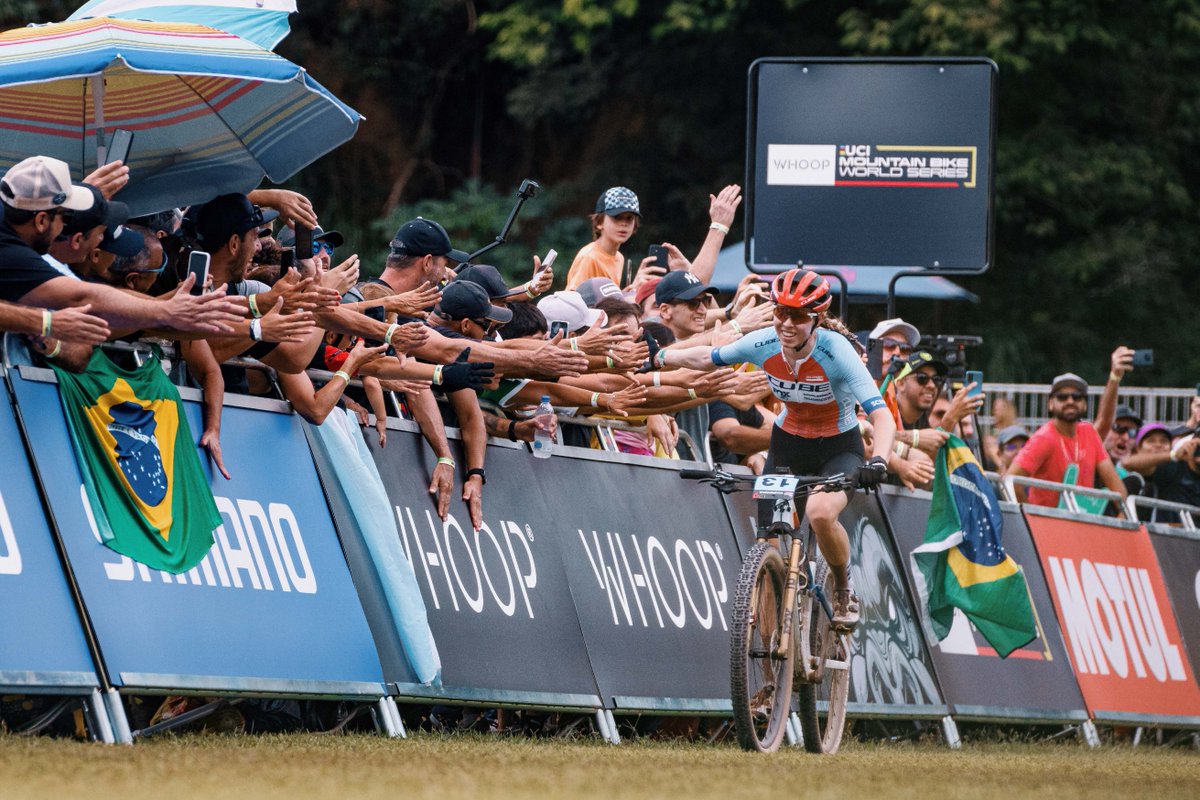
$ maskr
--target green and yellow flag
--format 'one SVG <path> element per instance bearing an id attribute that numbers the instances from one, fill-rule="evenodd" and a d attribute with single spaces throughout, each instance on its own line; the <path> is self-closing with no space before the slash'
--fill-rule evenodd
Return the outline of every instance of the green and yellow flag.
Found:
<path id="1" fill-rule="evenodd" d="M 1037 637 L 1037 626 L 1023 570 L 1005 551 L 1001 541 L 1003 517 L 991 485 L 965 442 L 953 434 L 937 453 L 931 510 L 923 544 L 911 553 L 919 593 L 926 604 L 934 638 L 939 641 L 949 634 L 955 607 L 961 610 L 1002 658 Z"/>
<path id="2" fill-rule="evenodd" d="M 165 375 L 156 355 L 135 371 L 120 370 L 99 348 L 95 350 L 84 373 L 73 373 L 54 366 L 62 402 L 85 489 L 102 541 L 110 548 L 152 568 L 180 574 L 199 564 L 213 543 L 212 532 L 222 521 L 202 468 L 178 392 Z"/>

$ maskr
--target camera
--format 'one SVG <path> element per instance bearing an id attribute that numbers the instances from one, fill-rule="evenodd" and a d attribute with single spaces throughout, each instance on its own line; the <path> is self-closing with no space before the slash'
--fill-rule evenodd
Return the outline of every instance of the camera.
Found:
<path id="1" fill-rule="evenodd" d="M 523 199 L 529 199 L 537 195 L 541 188 L 539 183 L 532 179 L 524 179 L 521 183 L 516 194 Z"/>
<path id="2" fill-rule="evenodd" d="M 920 348 L 928 351 L 937 359 L 946 364 L 948 370 L 947 377 L 952 382 L 956 381 L 960 383 L 964 382 L 966 371 L 966 348 L 982 345 L 983 341 L 982 337 L 953 334 L 949 335 L 923 336 L 920 343 Z"/>

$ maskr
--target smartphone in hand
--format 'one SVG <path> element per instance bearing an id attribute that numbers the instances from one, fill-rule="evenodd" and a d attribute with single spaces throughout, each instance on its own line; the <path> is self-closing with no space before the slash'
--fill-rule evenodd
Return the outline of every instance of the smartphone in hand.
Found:
<path id="1" fill-rule="evenodd" d="M 1152 366 L 1154 363 L 1154 349 L 1137 349 L 1132 353 L 1131 365 L 1137 367 Z"/>
<path id="2" fill-rule="evenodd" d="M 209 271 L 211 255 L 203 251 L 194 250 L 189 254 L 187 272 L 195 277 L 195 281 L 190 291 L 191 295 L 198 296 L 204 293 Z"/>
<path id="3" fill-rule="evenodd" d="M 295 226 L 295 240 L 294 247 L 297 260 L 309 259 L 313 257 L 313 244 L 312 229 L 297 223 Z"/>
<path id="4" fill-rule="evenodd" d="M 107 152 L 106 163 L 112 163 L 118 161 L 126 164 L 134 135 L 132 131 L 124 129 L 117 129 L 113 134 Z"/>
<path id="5" fill-rule="evenodd" d="M 969 384 L 973 382 L 977 385 L 968 392 L 968 397 L 980 396 L 984 393 L 982 389 L 983 383 L 983 373 L 980 371 L 966 371 L 965 376 L 965 383 Z"/>
<path id="6" fill-rule="evenodd" d="M 648 254 L 655 259 L 653 263 L 655 267 L 660 267 L 665 270 L 669 270 L 669 257 L 667 249 L 661 245 L 650 245 Z"/>
<path id="7" fill-rule="evenodd" d="M 550 249 L 546 255 L 541 261 L 541 266 L 540 271 L 551 269 L 555 261 L 558 254 L 556 250 Z"/>

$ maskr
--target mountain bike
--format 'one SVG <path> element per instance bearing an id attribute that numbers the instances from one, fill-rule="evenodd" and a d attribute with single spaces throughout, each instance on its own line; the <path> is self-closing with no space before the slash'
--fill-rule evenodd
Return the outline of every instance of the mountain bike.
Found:
<path id="1" fill-rule="evenodd" d="M 774 500 L 775 521 L 756 530 L 756 542 L 745 556 L 738 578 L 731 615 L 731 696 L 737 739 L 745 750 L 771 753 L 778 749 L 792 722 L 792 691 L 797 692 L 799 726 L 806 751 L 817 753 L 835 753 L 839 749 L 845 725 L 851 650 L 850 635 L 831 626 L 833 578 L 810 528 L 801 533 L 792 524 L 795 500 L 817 492 L 843 491 L 858 488 L 857 480 L 841 474 L 827 477 L 783 475 L 741 476 L 719 470 L 681 470 L 680 478 L 700 480 L 727 494 L 754 488 L 754 498 Z"/>

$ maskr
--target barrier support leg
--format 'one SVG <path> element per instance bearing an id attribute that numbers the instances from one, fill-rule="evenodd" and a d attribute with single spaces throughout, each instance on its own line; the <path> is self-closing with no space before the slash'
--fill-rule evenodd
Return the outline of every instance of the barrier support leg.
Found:
<path id="1" fill-rule="evenodd" d="M 956 723 L 951 716 L 948 715 L 942 718 L 941 722 L 943 737 L 946 744 L 950 749 L 961 749 L 961 740 L 958 732 Z"/>
<path id="2" fill-rule="evenodd" d="M 604 709 L 603 711 L 609 728 L 610 734 L 609 740 L 612 744 L 617 745 L 621 744 L 621 739 L 615 719 L 610 709 Z"/>
<path id="3" fill-rule="evenodd" d="M 608 725 L 607 719 L 603 709 L 596 709 L 595 716 L 597 730 L 605 741 L 612 742 L 612 735 Z"/>
<path id="4" fill-rule="evenodd" d="M 399 735 L 395 728 L 394 720 L 386 706 L 386 696 L 378 698 L 374 715 L 378 731 L 390 738 L 395 738 Z"/>
<path id="5" fill-rule="evenodd" d="M 103 698 L 99 690 L 93 689 L 86 701 L 87 715 L 97 739 L 106 744 L 112 744 L 116 742 Z"/>
<path id="6" fill-rule="evenodd" d="M 103 695 L 104 702 L 108 715 L 112 722 L 113 733 L 117 743 L 132 745 L 133 739 L 120 696 L 115 688 L 109 688 Z"/>
<path id="7" fill-rule="evenodd" d="M 1079 727 L 1078 731 L 1080 736 L 1088 747 L 1094 748 L 1100 745 L 1099 736 L 1094 723 L 1092 720 L 1085 720 Z"/>
<path id="8" fill-rule="evenodd" d="M 399 710 L 394 698 L 390 696 L 386 696 L 383 701 L 387 711 L 391 716 L 398 738 L 407 738 L 407 733 Z"/>
<path id="9" fill-rule="evenodd" d="M 785 724 L 785 739 L 789 747 L 800 747 L 803 743 L 803 734 L 799 727 L 798 716 L 793 712 L 789 714 Z"/>

